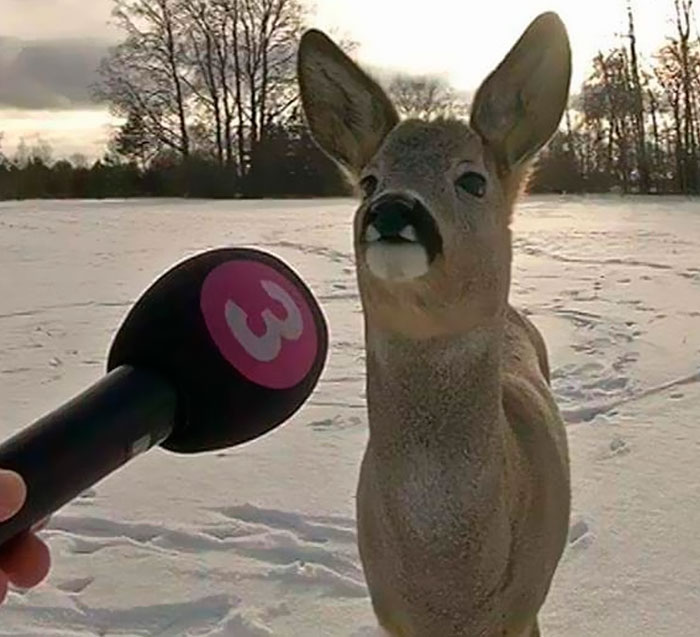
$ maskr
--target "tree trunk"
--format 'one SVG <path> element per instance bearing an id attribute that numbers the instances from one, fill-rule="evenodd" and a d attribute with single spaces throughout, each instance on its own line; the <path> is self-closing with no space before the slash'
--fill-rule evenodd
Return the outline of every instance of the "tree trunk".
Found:
<path id="1" fill-rule="evenodd" d="M 234 71 L 233 71 L 235 87 L 234 100 L 236 109 L 237 127 L 237 144 L 238 166 L 238 174 L 239 178 L 245 177 L 247 173 L 245 162 L 245 136 L 244 119 L 245 115 L 243 106 L 242 83 L 242 73 L 243 71 L 240 58 L 240 47 L 239 28 L 241 23 L 240 0 L 234 0 L 233 9 L 232 40 L 232 49 L 234 61 Z"/>
<path id="2" fill-rule="evenodd" d="M 215 122 L 215 133 L 217 157 L 219 165 L 223 165 L 224 161 L 224 151 L 223 128 L 221 107 L 221 103 L 214 66 L 213 41 L 213 36 L 210 30 L 205 33 L 206 50 L 207 72 L 213 106 L 213 111 Z"/>
<path id="3" fill-rule="evenodd" d="M 176 105 L 181 139 L 181 153 L 184 159 L 188 158 L 190 153 L 190 145 L 185 108 L 183 88 L 178 66 L 176 52 L 176 44 L 174 35 L 172 17 L 168 3 L 170 0 L 159 0 L 160 5 L 163 12 L 163 18 L 167 36 L 166 43 L 171 76 L 175 90 Z"/>
<path id="4" fill-rule="evenodd" d="M 694 130 L 694 121 L 692 86 L 690 62 L 689 57 L 689 42 L 691 30 L 693 0 L 675 0 L 676 21 L 681 59 L 681 65 L 683 92 L 683 122 L 682 131 L 683 139 L 682 168 L 685 192 L 697 193 L 697 151 Z"/>
<path id="5" fill-rule="evenodd" d="M 661 140 L 659 135 L 658 118 L 658 103 L 653 91 L 649 90 L 648 92 L 653 135 L 655 152 L 654 155 L 654 164 L 651 171 L 651 181 L 656 190 L 660 190 L 658 183 L 654 183 L 658 174 L 662 167 L 661 150 Z"/>
<path id="6" fill-rule="evenodd" d="M 567 135 L 567 141 L 569 148 L 569 152 L 573 159 L 576 170 L 582 177 L 584 177 L 576 143 L 574 138 L 571 117 L 571 110 L 568 104 L 565 113 L 565 119 Z"/>
<path id="7" fill-rule="evenodd" d="M 631 71 L 635 105 L 634 109 L 635 127 L 637 146 L 637 159 L 639 173 L 640 191 L 646 193 L 650 192 L 650 175 L 646 144 L 644 109 L 643 97 L 638 62 L 634 18 L 630 0 L 628 0 L 627 7 L 629 26 L 630 54 L 630 71 Z"/>
<path id="8" fill-rule="evenodd" d="M 687 179 L 687 175 L 685 171 L 685 163 L 686 151 L 683 142 L 681 109 L 680 100 L 680 95 L 675 95 L 673 102 L 673 115 L 674 121 L 675 143 L 676 173 L 677 173 L 679 192 L 686 193 L 688 188 Z"/>
<path id="9" fill-rule="evenodd" d="M 220 7 L 220 13 L 219 18 L 221 21 L 219 32 L 219 38 L 215 45 L 215 49 L 217 57 L 217 66 L 219 74 L 219 80 L 221 88 L 221 99 L 224 117 L 223 126 L 225 163 L 230 167 L 233 163 L 233 137 L 232 130 L 233 116 L 228 73 L 230 44 L 227 29 L 230 16 L 225 7 Z"/>

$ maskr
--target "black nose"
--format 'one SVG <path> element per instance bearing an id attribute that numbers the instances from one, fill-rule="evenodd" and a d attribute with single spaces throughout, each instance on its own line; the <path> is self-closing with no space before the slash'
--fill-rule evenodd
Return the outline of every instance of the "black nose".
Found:
<path id="1" fill-rule="evenodd" d="M 431 261 L 442 252 L 443 245 L 441 236 L 433 216 L 418 199 L 406 194 L 389 193 L 382 196 L 372 204 L 367 213 L 364 224 L 366 232 L 371 226 L 379 236 L 378 240 L 393 243 L 409 242 L 420 243 L 425 248 Z"/>
<path id="2" fill-rule="evenodd" d="M 369 209 L 367 221 L 367 225 L 373 225 L 384 240 L 400 239 L 401 232 L 408 226 L 413 225 L 414 216 L 413 211 L 421 205 L 416 199 L 403 195 L 389 194 L 378 199 Z"/>

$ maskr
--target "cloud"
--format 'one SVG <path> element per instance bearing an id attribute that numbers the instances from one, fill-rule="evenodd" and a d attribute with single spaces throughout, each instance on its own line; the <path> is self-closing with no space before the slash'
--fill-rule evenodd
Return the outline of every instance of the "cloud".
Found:
<path id="1" fill-rule="evenodd" d="M 99 38 L 108 39 L 116 37 L 115 29 L 109 23 L 113 0 L 0 0 L 0 28 L 2 35 L 16 37 L 28 40 L 47 40 L 63 38 Z"/>
<path id="2" fill-rule="evenodd" d="M 102 59 L 107 53 L 109 44 L 105 42 L 85 39 L 26 41 L 15 38 L 0 37 L 0 106 L 28 109 L 68 109 L 84 107 L 92 103 L 91 86 L 97 79 L 97 70 Z"/>

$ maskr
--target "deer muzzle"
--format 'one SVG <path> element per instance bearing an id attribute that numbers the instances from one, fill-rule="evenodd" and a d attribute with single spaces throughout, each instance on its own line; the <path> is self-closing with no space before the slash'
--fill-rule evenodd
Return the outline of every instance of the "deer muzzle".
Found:
<path id="1" fill-rule="evenodd" d="M 365 216 L 362 228 L 362 243 L 365 249 L 365 258 L 370 271 L 379 278 L 393 280 L 410 280 L 427 274 L 433 261 L 442 253 L 443 242 L 435 220 L 423 203 L 418 198 L 402 193 L 386 193 L 377 199 L 369 208 Z"/>

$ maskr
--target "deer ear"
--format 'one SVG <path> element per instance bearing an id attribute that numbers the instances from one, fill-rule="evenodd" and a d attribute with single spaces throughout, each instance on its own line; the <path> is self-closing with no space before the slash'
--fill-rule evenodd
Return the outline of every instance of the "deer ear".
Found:
<path id="1" fill-rule="evenodd" d="M 565 26 L 556 13 L 544 13 L 534 20 L 502 62 L 484 82 L 476 95 L 471 116 L 471 125 L 494 150 L 507 169 L 511 168 L 530 159 L 546 144 L 557 129 L 567 103 L 571 77 L 571 50 Z"/>
<path id="2" fill-rule="evenodd" d="M 318 144 L 325 152 L 355 175 L 359 173 L 377 151 L 386 136 L 399 121 L 396 110 L 380 86 L 360 69 L 347 55 L 324 34 L 317 30 L 309 30 L 302 36 L 298 58 L 298 74 L 303 108 L 312 134 Z"/>

